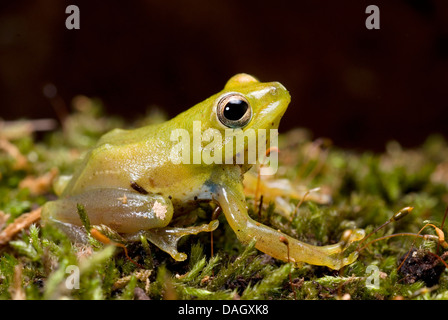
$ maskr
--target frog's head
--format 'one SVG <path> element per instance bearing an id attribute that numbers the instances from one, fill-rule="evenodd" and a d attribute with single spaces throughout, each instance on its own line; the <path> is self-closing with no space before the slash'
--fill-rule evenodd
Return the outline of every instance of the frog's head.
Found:
<path id="1" fill-rule="evenodd" d="M 224 90 L 219 93 L 212 110 L 211 117 L 211 121 L 215 127 L 220 127 L 224 129 L 241 129 L 244 131 L 248 129 L 277 129 L 281 118 L 286 110 L 291 98 L 288 92 L 284 86 L 278 82 L 261 83 L 257 79 L 250 75 L 242 73 L 234 76 L 226 83 Z"/>
<path id="2" fill-rule="evenodd" d="M 171 130 L 173 127 L 186 130 L 191 140 L 181 140 L 187 144 L 182 143 L 182 148 L 189 148 L 191 152 L 182 153 L 182 157 L 187 157 L 183 163 L 206 164 L 241 164 L 244 172 L 259 160 L 259 155 L 265 157 L 266 149 L 270 147 L 270 139 L 278 128 L 280 120 L 286 110 L 290 100 L 290 95 L 283 85 L 277 82 L 262 83 L 248 74 L 237 74 L 228 81 L 223 90 L 176 117 L 167 127 Z M 175 163 L 179 161 L 177 150 L 174 154 Z M 173 141 L 178 141 L 176 136 Z"/>
<path id="3" fill-rule="evenodd" d="M 233 159 L 241 154 L 241 148 L 245 150 L 245 156 L 244 163 L 248 164 L 248 143 L 251 130 L 259 138 L 260 129 L 266 129 L 261 132 L 266 132 L 266 140 L 269 148 L 270 134 L 273 130 L 278 129 L 279 123 L 288 106 L 291 98 L 288 92 L 284 86 L 278 82 L 274 82 L 262 83 L 252 76 L 247 74 L 238 74 L 229 79 L 222 91 L 214 96 L 214 100 L 211 108 L 210 121 L 212 127 L 223 132 L 230 131 L 227 129 L 240 129 L 246 136 L 244 143 L 238 151 L 235 143 Z M 229 144 L 229 138 L 223 139 L 223 145 Z M 259 154 L 256 152 L 257 160 Z M 251 166 L 246 166 L 246 170 Z"/>

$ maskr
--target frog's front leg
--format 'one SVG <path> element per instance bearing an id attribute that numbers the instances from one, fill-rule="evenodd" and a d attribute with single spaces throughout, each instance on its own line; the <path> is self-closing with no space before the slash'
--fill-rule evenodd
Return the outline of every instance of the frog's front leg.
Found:
<path id="1" fill-rule="evenodd" d="M 130 235 L 124 239 L 131 241 L 136 241 L 140 240 L 140 236 L 144 236 L 155 245 L 172 256 L 176 261 L 184 261 L 187 257 L 186 253 L 181 253 L 177 251 L 177 244 L 180 238 L 187 235 L 197 234 L 201 232 L 212 232 L 217 228 L 219 224 L 219 220 L 212 220 L 209 224 L 205 224 L 197 226 L 193 226 L 184 228 L 180 227 L 169 227 L 156 229 L 146 230 L 140 232 L 136 234 Z"/>
<path id="2" fill-rule="evenodd" d="M 77 210 L 77 204 L 83 205 L 89 218 L 91 225 L 105 225 L 119 233 L 134 233 L 143 230 L 166 227 L 172 219 L 173 213 L 173 207 L 170 199 L 157 194 L 142 194 L 125 189 L 109 188 L 97 188 L 84 191 L 83 193 L 67 197 L 54 201 L 46 203 L 43 208 L 42 215 L 43 222 L 54 222 L 67 231 L 67 226 L 74 226 L 72 231 L 83 226 Z"/>
<path id="3" fill-rule="evenodd" d="M 240 241 L 247 243 L 254 239 L 256 240 L 256 248 L 265 253 L 273 257 L 284 261 L 299 262 L 303 262 L 315 265 L 323 265 L 333 269 L 339 269 L 355 261 L 358 253 L 354 252 L 347 257 L 342 256 L 344 251 L 351 242 L 361 240 L 364 236 L 364 231 L 359 229 L 351 231 L 350 235 L 337 244 L 325 246 L 316 246 L 304 243 L 273 229 L 255 221 L 249 217 L 245 204 L 245 200 L 243 192 L 237 188 L 229 190 L 219 185 L 215 194 L 229 224 L 236 234 Z M 288 247 L 283 239 L 287 239 Z"/>

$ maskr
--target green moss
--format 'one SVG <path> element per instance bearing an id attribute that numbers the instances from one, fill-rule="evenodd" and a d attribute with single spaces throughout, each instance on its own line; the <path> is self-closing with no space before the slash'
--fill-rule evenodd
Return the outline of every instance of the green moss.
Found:
<path id="1" fill-rule="evenodd" d="M 402 236 L 376 242 L 361 252 L 357 261 L 337 272 L 322 267 L 306 265 L 296 266 L 273 259 L 254 248 L 254 244 L 241 244 L 221 214 L 220 226 L 213 234 L 213 256 L 211 252 L 210 233 L 183 238 L 178 248 L 190 256 L 185 262 L 176 262 L 145 239 L 127 246 L 129 255 L 141 265 L 143 270 L 127 259 L 122 248 L 103 245 L 92 238 L 89 245 L 75 245 L 59 230 L 49 225 L 33 224 L 15 236 L 7 245 L 0 248 L 0 299 L 11 299 L 14 286 L 16 265 L 22 269 L 21 283 L 27 299 L 133 299 L 139 287 L 151 299 L 357 299 L 392 299 L 400 296 L 406 299 L 448 299 L 448 272 L 443 270 L 435 287 L 427 288 L 423 279 L 408 284 L 397 269 L 400 259 L 412 246 L 433 254 L 443 255 L 443 249 L 432 239 L 425 240 Z M 445 209 L 448 183 L 442 164 L 448 157 L 448 145 L 441 136 L 430 137 L 421 147 L 411 150 L 404 149 L 395 142 L 388 144 L 384 153 L 376 154 L 369 152 L 358 154 L 335 147 L 321 150 L 312 155 L 307 151 L 312 142 L 303 131 L 295 130 L 280 136 L 281 148 L 279 178 L 286 178 L 309 188 L 324 187 L 331 191 L 333 201 L 329 204 L 303 203 L 292 220 L 278 214 L 274 203 L 266 203 L 259 218 L 258 208 L 254 209 L 252 199 L 248 201 L 250 215 L 261 222 L 308 243 L 322 245 L 338 242 L 344 229 L 363 228 L 368 233 L 391 218 L 395 212 L 406 206 L 414 207 L 412 213 L 399 221 L 388 225 L 369 239 L 401 232 L 417 233 L 428 221 L 440 227 Z M 102 134 L 116 126 L 123 126 L 123 120 L 102 116 L 100 102 L 92 100 L 83 100 L 75 113 L 69 117 L 63 131 L 49 132 L 40 141 L 27 133 L 11 141 L 28 160 L 28 166 L 20 169 L 15 168 L 15 158 L 0 150 L 0 210 L 9 215 L 6 225 L 18 217 L 54 197 L 51 190 L 36 196 L 27 189 L 20 189 L 20 182 L 29 175 L 41 176 L 56 166 L 61 173 L 72 173 L 80 155 L 93 145 Z M 70 266 L 77 266 L 79 273 L 79 289 L 68 289 L 66 283 L 70 276 Z M 380 272 L 379 288 L 368 287 L 370 266 L 376 266 Z M 88 212 L 79 206 L 79 214 L 89 231 Z M 201 208 L 198 220 L 207 220 L 210 216 L 210 209 Z M 422 233 L 435 235 L 434 228 L 428 228 Z M 288 199 L 294 208 L 300 199 Z"/>

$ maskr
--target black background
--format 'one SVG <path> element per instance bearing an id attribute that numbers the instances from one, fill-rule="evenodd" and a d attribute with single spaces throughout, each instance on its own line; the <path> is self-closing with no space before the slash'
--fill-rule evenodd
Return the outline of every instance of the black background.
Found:
<path id="1" fill-rule="evenodd" d="M 336 145 L 347 148 L 382 150 L 388 140 L 395 139 L 407 147 L 418 146 L 432 133 L 438 132 L 448 136 L 448 71 L 448 1 L 389 0 L 379 1 L 253 1 L 231 0 L 207 1 L 115 1 L 5 0 L 0 2 L 0 117 L 5 119 L 55 117 L 55 111 L 41 92 L 45 83 L 52 83 L 57 87 L 59 95 L 69 104 L 74 95 L 81 94 L 102 98 L 108 113 L 119 114 L 132 121 L 152 104 L 160 106 L 173 116 L 222 89 L 228 78 L 239 72 L 248 72 L 263 81 L 279 81 L 287 87 L 292 96 L 292 102 L 281 124 L 281 132 L 297 126 L 309 128 L 316 136 L 330 137 Z M 80 8 L 81 30 L 65 29 L 66 7 L 73 3 Z M 380 30 L 368 30 L 365 26 L 366 6 L 376 4 L 380 10 Z"/>

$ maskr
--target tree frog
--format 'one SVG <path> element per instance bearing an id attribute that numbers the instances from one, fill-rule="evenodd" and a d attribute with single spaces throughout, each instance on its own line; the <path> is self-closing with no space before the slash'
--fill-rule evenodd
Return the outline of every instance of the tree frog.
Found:
<path id="1" fill-rule="evenodd" d="M 104 225 L 120 234 L 128 241 L 138 240 L 142 235 L 178 261 L 186 260 L 187 255 L 177 251 L 177 242 L 183 235 L 214 231 L 218 225 L 218 219 L 200 226 L 182 227 L 170 226 L 172 220 L 182 214 L 190 211 L 201 201 L 214 202 L 219 206 L 240 241 L 247 243 L 254 241 L 257 249 L 277 259 L 298 263 L 303 262 L 315 265 L 323 265 L 333 269 L 338 269 L 355 261 L 357 257 L 356 251 L 345 257 L 344 251 L 350 243 L 362 239 L 363 230 L 352 230 L 337 244 L 322 246 L 306 244 L 258 222 L 249 217 L 243 190 L 243 176 L 252 166 L 245 162 L 239 164 L 235 162 L 187 163 L 172 161 L 172 148 L 180 142 L 172 140 L 172 131 L 179 128 L 193 135 L 194 123 L 199 123 L 203 131 L 210 128 L 223 135 L 226 129 L 240 129 L 244 132 L 249 129 L 276 129 L 290 102 L 290 95 L 283 85 L 277 82 L 262 83 L 249 74 L 238 74 L 229 79 L 223 90 L 166 122 L 131 130 L 115 129 L 101 137 L 96 146 L 87 153 L 80 165 L 71 177 L 60 184 L 59 199 L 45 204 L 42 211 L 42 221 L 56 224 L 70 235 L 74 240 L 85 241 L 85 232 L 77 211 L 77 204 L 83 204 L 92 225 Z M 223 144 L 229 142 L 224 139 Z"/>

